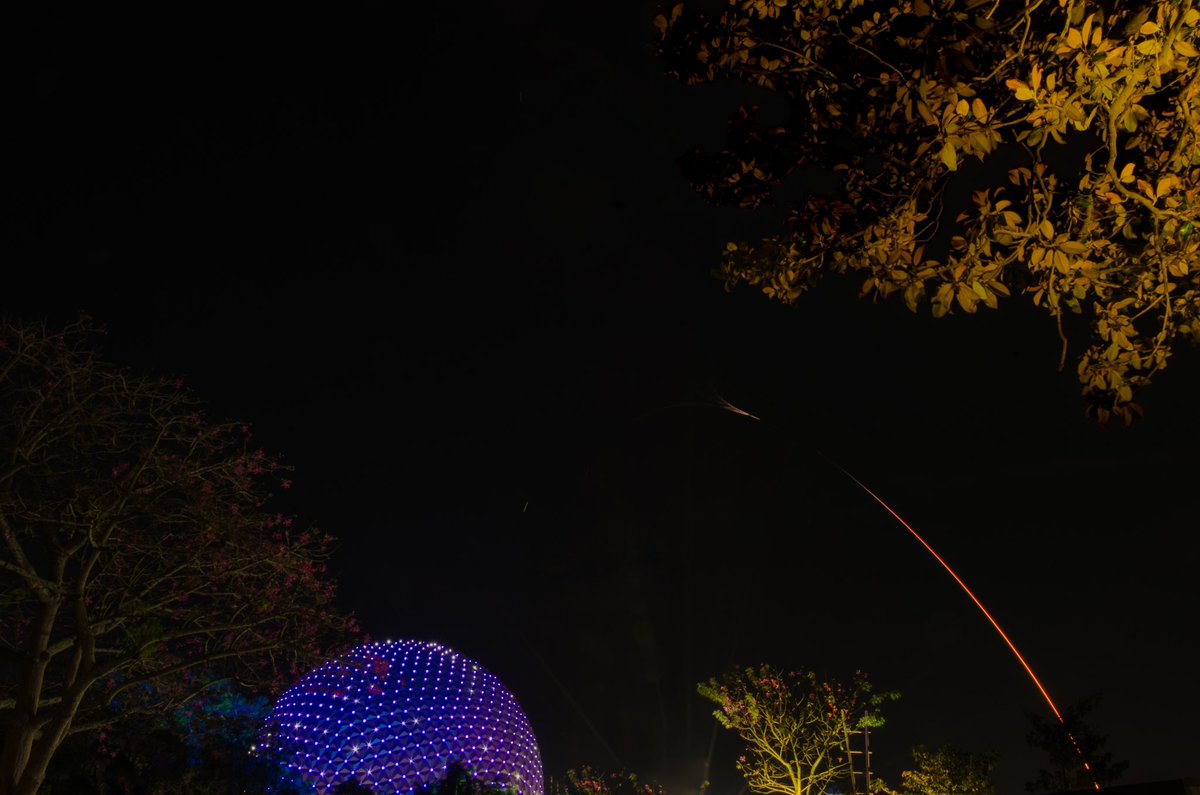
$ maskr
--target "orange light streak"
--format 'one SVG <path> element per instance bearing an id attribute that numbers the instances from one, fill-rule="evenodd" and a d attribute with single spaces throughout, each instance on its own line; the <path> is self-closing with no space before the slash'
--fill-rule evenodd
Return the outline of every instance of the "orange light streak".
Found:
<path id="1" fill-rule="evenodd" d="M 881 498 L 857 478 L 841 466 L 826 457 L 826 459 L 867 493 L 908 530 L 913 537 L 926 549 L 962 588 L 995 629 L 1025 670 L 1062 726 L 1066 729 L 1066 722 L 1047 691 L 1023 656 L 993 616 L 965 583 L 921 535 Z M 1095 790 L 1102 789 L 1091 773 L 1090 766 L 1084 757 L 1082 750 L 1073 736 L 1068 732 L 1067 736 L 1080 758 L 1084 770 L 1088 772 Z"/>

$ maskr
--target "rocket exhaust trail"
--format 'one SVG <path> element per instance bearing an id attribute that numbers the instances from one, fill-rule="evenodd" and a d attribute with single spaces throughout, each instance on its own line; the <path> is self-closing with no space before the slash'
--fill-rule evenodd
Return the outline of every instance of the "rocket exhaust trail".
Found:
<path id="1" fill-rule="evenodd" d="M 1018 649 L 984 605 L 965 583 L 921 535 L 881 498 L 851 473 L 819 451 L 816 451 L 824 458 L 867 493 L 901 524 L 925 548 L 962 588 L 991 624 L 1012 652 L 1027 673 L 1062 726 L 1066 728 L 1065 720 L 1049 694 Z M 1082 766 L 1091 778 L 1094 789 L 1100 791 L 1100 786 L 1092 774 L 1091 768 L 1075 738 L 1068 732 L 1067 736 L 1080 758 Z"/>
<path id="2" fill-rule="evenodd" d="M 1020 663 L 1066 732 L 1067 737 L 1078 755 L 1083 769 L 1088 775 L 1096 792 L 1101 789 L 1078 743 L 1068 729 L 1064 718 L 1049 694 L 1019 650 L 983 604 L 943 558 L 889 505 L 850 472 L 817 449 L 818 454 L 840 471 L 867 493 L 901 524 L 926 549 L 960 586 L 988 620 Z M 705 405 L 723 409 L 735 414 L 756 420 L 762 419 L 737 407 L 717 395 L 715 403 L 682 403 L 669 405 L 655 411 L 686 405 Z"/>

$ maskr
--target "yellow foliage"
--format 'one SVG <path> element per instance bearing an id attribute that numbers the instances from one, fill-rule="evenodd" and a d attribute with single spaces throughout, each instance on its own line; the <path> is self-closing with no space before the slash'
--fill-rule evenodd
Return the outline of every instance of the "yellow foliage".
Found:
<path id="1" fill-rule="evenodd" d="M 709 19 L 677 5 L 653 19 L 669 71 L 692 85 L 738 79 L 780 93 L 795 110 L 787 124 L 760 124 L 753 108 L 741 107 L 730 123 L 730 144 L 718 154 L 687 156 L 683 165 L 694 186 L 712 201 L 754 208 L 772 201 L 773 191 L 793 173 L 807 167 L 828 168 L 842 180 L 835 196 L 806 196 L 790 206 L 784 234 L 728 247 L 718 272 L 728 288 L 745 281 L 777 300 L 794 303 L 825 273 L 861 272 L 862 293 L 877 299 L 897 295 L 915 312 L 928 299 L 935 317 L 996 307 L 1012 286 L 1057 320 L 1063 360 L 1069 353 L 1061 319 L 1064 311 L 1090 318 L 1094 336 L 1077 354 L 1076 370 L 1092 416 L 1130 421 L 1141 412 L 1133 398 L 1168 361 L 1177 337 L 1200 340 L 1200 236 L 1194 236 L 1200 192 L 1200 0 L 1148 0 L 1135 8 L 1090 0 L 965 3 L 954 0 L 730 0 L 723 14 Z M 1009 171 L 1003 185 L 979 184 L 968 207 L 944 207 L 945 187 L 950 179 L 964 179 L 963 158 L 984 160 L 1002 147 L 1027 152 L 1027 162 Z M 1101 143 L 1072 163 L 1045 148 L 1086 132 Z"/>

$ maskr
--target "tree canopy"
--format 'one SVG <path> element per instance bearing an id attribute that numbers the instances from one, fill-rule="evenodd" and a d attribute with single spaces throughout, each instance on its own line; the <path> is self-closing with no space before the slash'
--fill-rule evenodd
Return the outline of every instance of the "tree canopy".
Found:
<path id="1" fill-rule="evenodd" d="M 853 781 L 854 770 L 851 754 L 851 733 L 881 726 L 885 722 L 879 711 L 885 702 L 900 697 L 895 693 L 875 693 L 865 674 L 857 672 L 851 682 L 821 681 L 813 671 L 784 671 L 770 665 L 733 671 L 698 685 L 699 694 L 719 707 L 712 713 L 720 725 L 737 733 L 745 744 L 745 752 L 736 763 L 750 791 L 764 795 L 821 795 L 835 785 Z"/>
<path id="2" fill-rule="evenodd" d="M 994 795 L 995 789 L 990 776 L 997 765 L 995 755 L 977 755 L 947 745 L 934 751 L 918 745 L 913 751 L 915 768 L 901 772 L 901 795 Z"/>
<path id="3" fill-rule="evenodd" d="M 896 295 L 915 313 L 927 302 L 934 317 L 998 307 L 1002 299 L 1020 295 L 1056 321 L 1064 368 L 1071 337 L 1083 337 L 1074 365 L 1089 412 L 1102 424 L 1115 416 L 1127 424 L 1142 411 L 1134 396 L 1167 364 L 1179 340 L 1200 341 L 1200 235 L 1194 234 L 1200 206 L 1200 10 L 1192 0 L 732 0 L 715 19 L 674 6 L 654 19 L 667 71 L 691 85 L 737 80 L 781 95 L 792 111 L 784 121 L 760 121 L 756 105 L 740 105 L 729 121 L 727 144 L 716 154 L 697 150 L 680 159 L 687 178 L 713 203 L 755 208 L 770 204 L 787 178 L 818 168 L 839 178 L 835 190 L 811 191 L 788 204 L 782 230 L 759 241 L 730 241 L 717 272 L 729 288 L 744 281 L 780 302 L 794 303 L 825 273 L 853 274 L 861 281 L 861 294 L 875 299 Z M 947 186 L 961 178 L 975 189 L 967 206 L 947 206 Z"/>
<path id="4" fill-rule="evenodd" d="M 242 423 L 213 421 L 180 381 L 140 377 L 102 362 L 92 347 L 92 331 L 84 320 L 59 334 L 31 324 L 0 322 L 0 717 L 5 731 L 0 763 L 0 795 L 28 795 L 36 791 L 56 750 L 69 735 L 101 729 L 119 720 L 147 713 L 165 714 L 226 679 L 257 692 L 277 690 L 354 632 L 353 621 L 332 608 L 334 587 L 325 570 L 332 538 L 314 529 L 295 528 L 292 518 L 270 508 L 272 492 L 290 487 L 288 467 L 251 443 L 250 427 Z"/>
<path id="5" fill-rule="evenodd" d="M 548 795 L 665 795 L 665 788 L 658 783 L 640 780 L 635 773 L 603 771 L 585 765 L 577 770 L 571 769 L 567 771 L 565 785 L 554 781 L 547 789 Z"/>

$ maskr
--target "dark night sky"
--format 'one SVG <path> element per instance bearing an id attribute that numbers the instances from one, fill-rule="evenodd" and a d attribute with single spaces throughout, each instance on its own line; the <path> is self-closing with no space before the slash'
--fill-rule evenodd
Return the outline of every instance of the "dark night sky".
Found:
<path id="1" fill-rule="evenodd" d="M 673 159 L 695 144 L 720 145 L 726 113 L 751 96 L 734 86 L 687 90 L 662 74 L 649 51 L 651 3 L 579 6 L 534 1 L 501 10 L 472 3 L 304 19 L 52 18 L 8 31 L 21 48 L 5 75 L 2 312 L 63 323 L 83 309 L 108 328 L 108 357 L 142 372 L 182 374 L 217 414 L 252 421 L 259 439 L 297 466 L 296 510 L 340 537 L 341 597 L 375 636 L 439 640 L 478 660 L 508 684 L 531 716 L 549 775 L 583 763 L 635 769 L 685 794 L 700 784 L 714 724 L 693 685 L 736 661 L 812 668 L 838 678 L 864 668 L 878 686 L 905 694 L 873 741 L 878 770 L 895 783 L 914 742 L 1000 752 L 999 795 L 1015 795 L 1043 761 L 1024 745 L 1024 709 L 1046 712 L 1028 678 L 964 594 L 899 525 L 814 451 L 824 450 L 891 502 L 964 576 L 1019 645 L 1060 705 L 1100 689 L 1106 698 L 1094 721 L 1136 782 L 1198 774 L 1196 439 L 1200 436 L 1200 356 L 1184 350 L 1145 396 L 1148 418 L 1132 429 L 1097 429 L 1082 417 L 1074 375 L 1059 373 L 1052 321 L 1011 300 L 999 313 L 938 320 L 856 300 L 854 284 L 830 279 L 793 309 L 771 304 L 748 289 L 725 294 L 709 274 L 724 241 L 770 230 L 772 218 L 707 207 L 679 176 Z M 717 736 L 711 775 L 716 795 L 736 794 L 735 738 Z M 762 418 L 758 423 L 710 406 L 714 392 Z"/>

